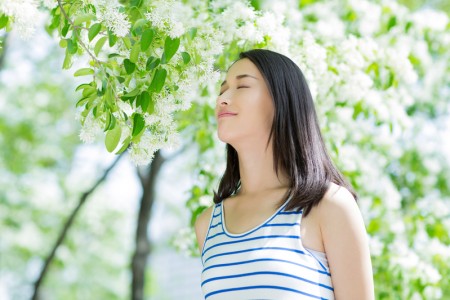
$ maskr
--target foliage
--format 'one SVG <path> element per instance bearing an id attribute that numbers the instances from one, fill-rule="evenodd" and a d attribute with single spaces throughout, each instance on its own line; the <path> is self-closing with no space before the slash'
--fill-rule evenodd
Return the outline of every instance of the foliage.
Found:
<path id="1" fill-rule="evenodd" d="M 444 283 L 450 274 L 450 217 L 450 162 L 439 142 L 428 137 L 441 134 L 432 124 L 439 124 L 448 115 L 450 23 L 445 13 L 429 9 L 413 12 L 393 1 L 268 1 L 131 1 L 78 0 L 61 2 L 51 8 L 48 33 L 56 35 L 66 53 L 62 68 L 67 69 L 83 54 L 89 61 L 73 74 L 88 79 L 75 90 L 79 93 L 77 105 L 83 127 L 80 136 L 86 142 L 93 142 L 100 131 L 105 133 L 105 145 L 109 152 L 119 153 L 129 148 L 131 157 L 136 164 L 148 163 L 157 149 L 178 144 L 178 132 L 197 145 L 199 156 L 193 167 L 199 181 L 192 189 L 186 206 L 193 212 L 190 229 L 181 232 L 183 243 L 177 245 L 193 254 L 197 253 L 192 231 L 193 222 L 201 211 L 211 203 L 211 193 L 216 187 L 224 166 L 224 147 L 215 136 L 214 102 L 217 92 L 217 82 L 240 51 L 252 48 L 269 48 L 288 55 L 300 66 L 308 80 L 315 101 L 325 140 L 335 162 L 351 181 L 360 196 L 360 206 L 367 225 L 373 260 L 377 299 L 437 299 L 450 297 L 450 288 Z M 2 2 L 0 24 L 11 28 L 11 17 L 20 26 L 20 13 Z"/>

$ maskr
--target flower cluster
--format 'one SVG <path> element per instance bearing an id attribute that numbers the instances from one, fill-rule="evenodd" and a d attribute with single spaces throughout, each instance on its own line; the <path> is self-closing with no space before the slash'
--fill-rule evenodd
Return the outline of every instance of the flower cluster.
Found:
<path id="1" fill-rule="evenodd" d="M 128 20 L 127 16 L 123 13 L 119 11 L 120 5 L 116 1 L 98 0 L 96 4 L 97 10 L 97 18 L 99 21 L 104 23 L 106 27 L 112 31 L 116 36 L 121 37 L 126 36 L 129 32 L 131 24 Z"/>
<path id="2" fill-rule="evenodd" d="M 0 3 L 0 15 L 4 14 L 9 17 L 11 17 L 14 27 L 22 38 L 28 38 L 34 34 L 35 30 L 34 24 L 29 20 L 36 20 L 39 13 L 38 8 L 39 2 L 36 0 L 22 0 L 12 1 L 2 0 Z"/>

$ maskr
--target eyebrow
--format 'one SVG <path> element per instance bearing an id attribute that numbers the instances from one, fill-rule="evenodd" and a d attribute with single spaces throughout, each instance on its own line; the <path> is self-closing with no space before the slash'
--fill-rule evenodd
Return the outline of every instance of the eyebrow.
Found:
<path id="1" fill-rule="evenodd" d="M 242 75 L 238 75 L 237 74 L 236 79 L 246 78 L 244 77 L 250 77 L 258 80 L 258 78 L 248 74 L 240 74 Z M 225 80 L 224 80 L 221 85 L 221 87 L 228 82 Z"/>

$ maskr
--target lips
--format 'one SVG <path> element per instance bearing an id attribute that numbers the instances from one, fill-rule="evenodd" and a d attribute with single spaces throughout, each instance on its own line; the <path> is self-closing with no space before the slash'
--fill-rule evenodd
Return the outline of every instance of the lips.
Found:
<path id="1" fill-rule="evenodd" d="M 236 115 L 235 113 L 227 112 L 222 112 L 224 113 L 220 113 L 218 117 L 218 118 L 227 117 L 235 116 Z"/>

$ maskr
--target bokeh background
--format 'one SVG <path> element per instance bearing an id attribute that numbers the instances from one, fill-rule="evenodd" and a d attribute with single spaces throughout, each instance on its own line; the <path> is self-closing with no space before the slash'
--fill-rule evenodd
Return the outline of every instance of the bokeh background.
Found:
<path id="1" fill-rule="evenodd" d="M 53 1 L 0 1 L 0 24 L 8 18 L 8 26 L 0 30 L 0 278 L 0 300 L 31 299 L 35 293 L 37 280 L 41 277 L 39 299 L 202 299 L 200 284 L 201 263 L 192 226 L 196 216 L 212 202 L 212 193 L 224 168 L 224 146 L 216 137 L 213 110 L 219 79 L 240 51 L 256 47 L 266 47 L 288 54 L 299 64 L 310 84 L 327 144 L 336 163 L 351 181 L 361 198 L 359 204 L 368 230 L 374 269 L 376 299 L 450 299 L 450 92 L 449 48 L 450 44 L 449 1 L 176 1 L 182 15 L 197 8 L 198 32 L 205 33 L 192 43 L 186 42 L 184 48 L 205 71 L 203 80 L 191 84 L 190 106 L 174 115 L 181 142 L 178 147 L 165 147 L 150 156 L 139 156 L 143 143 L 119 156 L 105 150 L 104 133 L 80 124 L 80 110 L 76 106 L 81 91 L 74 91 L 86 78 L 72 76 L 74 72 L 89 65 L 89 56 L 81 50 L 68 68 L 63 68 L 66 55 L 59 32 L 51 27 Z M 152 26 L 156 26 L 156 16 L 165 14 L 173 1 L 140 1 L 140 10 L 153 12 Z M 18 7 L 38 7 L 33 19 L 21 20 Z M 171 14 L 169 22 L 188 24 L 179 14 Z M 135 1 L 120 1 L 119 7 L 130 7 Z M 96 5 L 102 1 L 77 1 L 86 5 Z M 161 35 L 174 29 L 158 28 Z M 128 11 L 128 18 L 133 26 L 133 15 Z M 144 290 L 138 293 L 139 279 Z M 203 53 L 195 60 L 195 51 Z M 131 105 L 120 109 L 137 109 Z"/>

